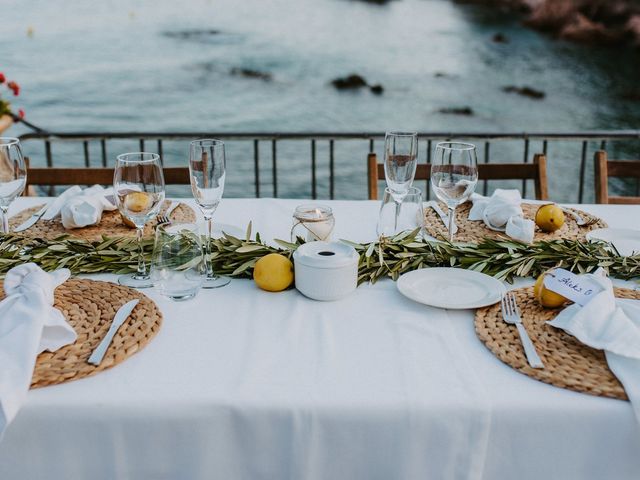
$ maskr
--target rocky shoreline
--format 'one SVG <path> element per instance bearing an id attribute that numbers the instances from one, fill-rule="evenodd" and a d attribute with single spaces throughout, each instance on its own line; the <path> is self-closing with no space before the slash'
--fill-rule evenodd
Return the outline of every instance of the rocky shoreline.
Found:
<path id="1" fill-rule="evenodd" d="M 636 0 L 454 0 L 458 3 L 469 3 L 487 5 L 509 11 L 519 12 L 525 15 L 525 25 L 540 31 L 546 32 L 563 39 L 581 43 L 601 45 L 625 45 L 640 47 L 640 1 Z"/>

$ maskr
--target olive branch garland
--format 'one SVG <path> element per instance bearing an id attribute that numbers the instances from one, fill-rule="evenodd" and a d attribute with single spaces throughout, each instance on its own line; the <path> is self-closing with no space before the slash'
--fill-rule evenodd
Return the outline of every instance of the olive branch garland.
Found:
<path id="1" fill-rule="evenodd" d="M 640 255 L 623 257 L 609 244 L 602 242 L 593 243 L 568 240 L 541 241 L 530 245 L 507 239 L 486 239 L 478 244 L 429 241 L 418 238 L 418 229 L 389 238 L 383 237 L 374 242 L 361 244 L 343 240 L 359 252 L 358 284 L 377 281 L 386 277 L 396 279 L 405 272 L 426 267 L 457 267 L 481 272 L 503 280 L 512 281 L 514 277 L 536 276 L 550 268 L 561 267 L 579 273 L 591 272 L 600 267 L 605 268 L 611 276 L 623 279 L 630 279 L 640 276 Z M 0 236 L 0 277 L 4 276 L 13 266 L 32 261 L 49 271 L 67 267 L 75 274 L 88 273 L 128 273 L 136 270 L 139 250 L 136 239 L 125 237 L 105 237 L 100 241 L 91 242 L 64 236 L 49 240 L 7 234 Z M 250 223 L 245 238 L 241 239 L 227 234 L 211 241 L 211 259 L 214 271 L 218 274 L 232 277 L 251 278 L 256 261 L 270 253 L 278 253 L 291 258 L 294 251 L 305 241 L 299 237 L 294 243 L 275 239 L 277 247 L 264 243 L 258 233 L 252 241 Z M 144 239 L 143 245 L 144 258 L 150 262 L 153 246 L 153 239 Z"/>

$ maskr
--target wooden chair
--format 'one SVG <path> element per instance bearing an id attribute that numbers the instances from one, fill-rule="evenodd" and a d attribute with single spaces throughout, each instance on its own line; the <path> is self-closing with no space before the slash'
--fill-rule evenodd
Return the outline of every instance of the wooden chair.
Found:
<path id="1" fill-rule="evenodd" d="M 640 197 L 634 196 L 610 196 L 608 192 L 608 181 L 609 177 L 619 177 L 640 179 L 640 161 L 622 161 L 608 160 L 606 151 L 601 150 L 594 153 L 595 187 L 596 204 L 640 204 Z"/>
<path id="2" fill-rule="evenodd" d="M 33 189 L 29 190 L 28 187 L 33 186 L 50 186 L 85 185 L 90 186 L 95 184 L 106 185 L 113 185 L 114 168 L 94 167 L 80 167 L 70 168 L 48 167 L 37 167 L 33 168 L 29 167 L 29 158 L 24 158 L 27 165 L 27 187 L 24 192 L 30 192 L 29 195 L 33 195 Z M 165 184 L 170 185 L 186 185 L 190 184 L 190 177 L 188 167 L 164 167 L 163 170 Z"/>
<path id="3" fill-rule="evenodd" d="M 478 164 L 479 176 L 479 180 L 511 180 L 516 179 L 520 180 L 533 179 L 535 184 L 535 191 L 536 199 L 541 200 L 548 200 L 548 192 L 546 162 L 546 157 L 542 154 L 534 155 L 533 163 L 512 163 Z M 384 169 L 384 165 L 377 162 L 377 157 L 375 153 L 369 153 L 368 158 L 368 191 L 370 201 L 378 198 L 378 180 L 385 179 Z M 431 164 L 418 164 L 416 170 L 415 180 L 427 180 L 430 178 Z"/>

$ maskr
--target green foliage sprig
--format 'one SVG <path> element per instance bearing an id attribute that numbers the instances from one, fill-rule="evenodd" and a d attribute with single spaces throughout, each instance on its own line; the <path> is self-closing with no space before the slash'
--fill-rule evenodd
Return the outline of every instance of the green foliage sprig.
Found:
<path id="1" fill-rule="evenodd" d="M 361 244 L 345 241 L 360 253 L 358 283 L 373 282 L 386 277 L 396 279 L 403 273 L 420 268 L 448 266 L 475 270 L 509 282 L 515 277 L 536 276 L 550 268 L 561 267 L 580 273 L 592 272 L 599 267 L 605 268 L 611 276 L 623 279 L 630 279 L 640 276 L 640 255 L 623 257 L 608 244 L 564 240 L 544 241 L 529 245 L 506 239 L 487 239 L 479 244 L 438 242 L 418 239 L 416 231 L 401 234 L 392 238 L 382 238 L 376 242 Z M 136 271 L 138 247 L 134 238 L 106 238 L 96 243 L 64 236 L 51 240 L 33 239 L 10 234 L 0 237 L 0 275 L 4 276 L 13 266 L 32 261 L 49 271 L 64 267 L 69 268 L 74 274 L 87 273 L 126 273 Z M 300 239 L 295 243 L 276 241 L 278 247 L 266 245 L 257 234 L 255 240 L 251 240 L 251 225 L 244 240 L 228 235 L 211 241 L 211 259 L 215 273 L 235 277 L 251 278 L 254 266 L 258 259 L 270 253 L 280 253 L 290 258 L 297 247 L 304 242 Z M 143 240 L 143 251 L 147 262 L 151 258 L 153 240 Z"/>

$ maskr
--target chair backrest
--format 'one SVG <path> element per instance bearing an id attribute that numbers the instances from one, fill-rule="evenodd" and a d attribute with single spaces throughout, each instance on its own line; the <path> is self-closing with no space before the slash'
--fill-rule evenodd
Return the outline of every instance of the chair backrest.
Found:
<path id="1" fill-rule="evenodd" d="M 535 184 L 535 191 L 536 199 L 541 200 L 548 200 L 548 192 L 546 162 L 546 157 L 542 154 L 534 155 L 533 163 L 514 163 L 478 164 L 478 172 L 480 180 L 511 180 L 516 179 L 520 180 L 533 179 Z M 368 173 L 368 191 L 370 201 L 378 198 L 378 180 L 385 179 L 384 169 L 384 165 L 377 162 L 377 155 L 374 153 L 369 153 L 367 161 Z M 418 164 L 416 170 L 415 180 L 427 180 L 430 178 L 431 164 Z"/>
<path id="2" fill-rule="evenodd" d="M 608 181 L 609 177 L 640 178 L 640 161 L 622 161 L 608 160 L 606 151 L 598 150 L 594 155 L 595 185 L 595 189 L 596 203 L 603 204 L 640 204 L 640 197 L 634 196 L 610 196 L 608 192 Z"/>
<path id="3" fill-rule="evenodd" d="M 31 168 L 29 165 L 29 158 L 25 158 L 28 170 L 27 175 L 27 187 L 32 186 L 50 186 L 85 185 L 89 186 L 94 184 L 107 185 L 112 185 L 114 172 L 113 168 L 83 167 L 85 168 L 61 168 L 55 167 Z M 190 183 L 190 177 L 188 167 L 164 167 L 163 170 L 165 184 L 170 185 L 186 185 Z"/>

